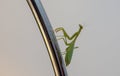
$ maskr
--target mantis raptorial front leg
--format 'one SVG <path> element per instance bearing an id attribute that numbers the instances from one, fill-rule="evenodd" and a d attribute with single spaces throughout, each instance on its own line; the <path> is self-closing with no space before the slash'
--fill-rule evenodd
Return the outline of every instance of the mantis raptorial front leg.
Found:
<path id="1" fill-rule="evenodd" d="M 80 33 L 83 28 L 82 25 L 79 25 L 79 30 L 76 32 L 70 37 L 66 32 L 63 27 L 56 28 L 55 31 L 57 32 L 62 31 L 63 32 L 63 36 L 60 38 L 59 39 L 59 40 L 62 39 L 67 47 L 64 54 L 65 54 L 65 62 L 67 67 L 70 63 L 72 58 L 73 52 L 74 49 L 79 47 L 75 47 L 75 42 L 78 37 Z M 69 43 L 68 44 L 67 39 L 70 40 L 72 41 Z"/>

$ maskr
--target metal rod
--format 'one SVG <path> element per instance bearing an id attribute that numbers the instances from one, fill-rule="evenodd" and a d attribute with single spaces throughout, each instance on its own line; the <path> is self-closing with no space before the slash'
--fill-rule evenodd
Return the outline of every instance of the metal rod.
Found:
<path id="1" fill-rule="evenodd" d="M 56 38 L 51 25 L 47 16 L 41 2 L 39 1 L 41 0 L 27 0 L 27 2 L 29 6 L 30 7 L 36 21 L 38 25 L 38 27 L 42 35 L 47 48 L 50 59 L 54 70 L 55 76 L 68 76 L 67 73 L 65 65 L 61 54 L 60 51 Z"/>

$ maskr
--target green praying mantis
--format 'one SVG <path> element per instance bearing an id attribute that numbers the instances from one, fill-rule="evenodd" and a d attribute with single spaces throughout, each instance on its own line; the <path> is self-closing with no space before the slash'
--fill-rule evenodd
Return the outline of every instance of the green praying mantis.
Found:
<path id="1" fill-rule="evenodd" d="M 65 63 L 67 67 L 70 63 L 72 58 L 74 48 L 75 49 L 79 47 L 75 47 L 75 44 L 76 40 L 78 37 L 80 33 L 83 28 L 83 26 L 79 24 L 79 30 L 76 32 L 70 37 L 66 32 L 63 27 L 56 28 L 55 31 L 56 33 L 60 31 L 64 32 L 63 33 L 63 36 L 58 36 L 61 37 L 57 40 L 61 40 L 62 39 L 67 47 L 65 50 L 66 51 L 62 54 L 65 55 Z M 72 42 L 68 43 L 67 39 L 71 41 Z"/>

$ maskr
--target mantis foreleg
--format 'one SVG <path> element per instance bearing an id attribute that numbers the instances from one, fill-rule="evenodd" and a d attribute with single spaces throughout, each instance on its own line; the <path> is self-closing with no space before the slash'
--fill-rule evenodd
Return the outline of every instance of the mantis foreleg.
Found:
<path id="1" fill-rule="evenodd" d="M 63 32 L 65 38 L 69 38 L 67 39 L 72 40 L 74 38 L 75 38 L 76 35 L 79 35 L 80 32 L 83 27 L 81 27 L 83 26 L 79 24 L 80 29 L 79 30 L 79 31 L 75 33 L 70 37 L 66 32 L 63 27 L 56 28 L 55 30 L 56 32 L 61 31 Z"/>
<path id="2" fill-rule="evenodd" d="M 61 31 L 63 32 L 65 38 L 69 38 L 67 39 L 72 40 L 75 36 L 75 34 L 70 37 L 66 32 L 63 27 L 58 27 L 60 28 L 55 29 L 56 32 Z"/>

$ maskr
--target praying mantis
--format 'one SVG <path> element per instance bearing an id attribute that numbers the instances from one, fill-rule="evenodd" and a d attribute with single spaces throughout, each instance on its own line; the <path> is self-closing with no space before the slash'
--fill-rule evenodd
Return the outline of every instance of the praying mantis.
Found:
<path id="1" fill-rule="evenodd" d="M 56 28 L 55 31 L 56 33 L 60 31 L 64 32 L 63 33 L 63 36 L 58 36 L 61 37 L 57 40 L 61 40 L 62 39 L 67 47 L 65 50 L 66 51 L 62 54 L 65 55 L 65 63 L 67 67 L 70 63 L 72 58 L 74 48 L 75 49 L 79 47 L 75 47 L 75 44 L 76 40 L 78 37 L 80 33 L 83 28 L 83 27 L 80 23 L 79 26 L 79 30 L 76 32 L 70 37 L 66 32 L 63 27 Z M 71 41 L 69 44 L 67 41 L 67 39 Z"/>

